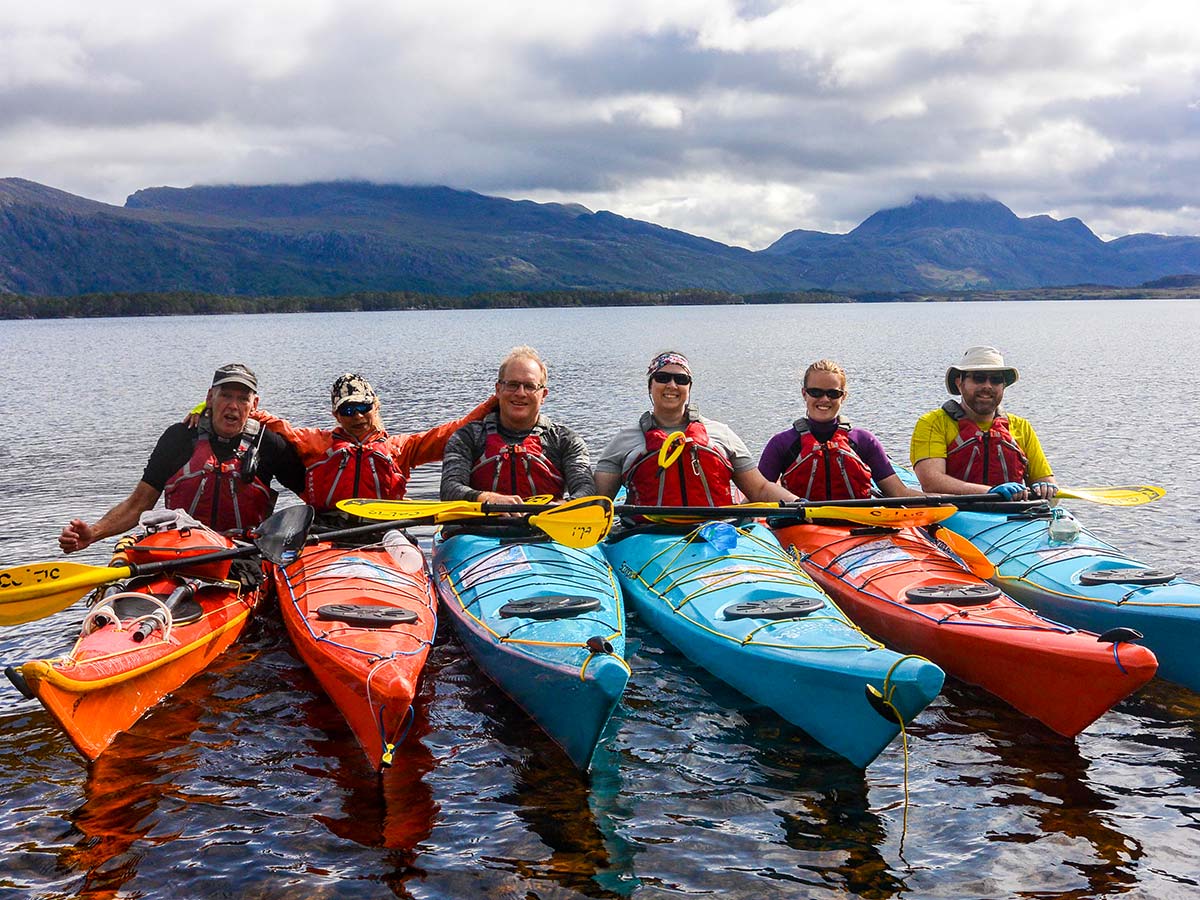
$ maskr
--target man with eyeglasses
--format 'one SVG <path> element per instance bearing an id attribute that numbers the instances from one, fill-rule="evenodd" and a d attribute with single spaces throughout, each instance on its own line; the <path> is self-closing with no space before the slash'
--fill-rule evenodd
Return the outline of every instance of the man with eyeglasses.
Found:
<path id="1" fill-rule="evenodd" d="M 947 368 L 945 383 L 949 394 L 961 396 L 922 416 L 914 428 L 910 452 L 916 475 L 926 492 L 964 494 L 995 493 L 1002 500 L 1051 499 L 1058 491 L 1053 472 L 1030 422 L 1000 410 L 1005 389 L 1018 379 L 1017 369 L 1005 365 L 999 349 L 981 346 L 968 349 L 958 365 Z"/>
<path id="2" fill-rule="evenodd" d="M 125 532 L 137 525 L 141 513 L 153 508 L 161 495 L 168 509 L 180 509 L 219 532 L 243 532 L 261 523 L 272 512 L 277 494 L 271 486 L 273 478 L 298 494 L 304 489 L 304 470 L 296 453 L 281 438 L 266 431 L 251 416 L 259 401 L 256 374 L 243 364 L 233 363 L 217 368 L 207 395 L 205 412 L 192 420 L 170 425 L 158 440 L 140 480 L 130 495 L 91 525 L 76 517 L 63 529 L 58 542 L 65 553 L 78 552 L 100 539 Z"/>
<path id="3" fill-rule="evenodd" d="M 518 503 L 529 496 L 548 495 L 558 500 L 595 494 L 587 445 L 568 427 L 546 417 L 540 412 L 548 391 L 548 371 L 542 359 L 532 347 L 515 347 L 501 363 L 495 387 L 496 411 L 459 429 L 448 442 L 444 455 L 440 496 L 444 501 L 461 500 L 484 503 Z"/>
<path id="4" fill-rule="evenodd" d="M 345 518 L 335 507 L 340 500 L 353 498 L 404 499 L 412 468 L 441 459 L 448 440 L 464 424 L 478 420 L 495 408 L 495 400 L 490 397 L 462 418 L 441 424 L 422 432 L 391 435 L 384 428 L 381 417 L 379 397 L 367 379 L 357 373 L 344 373 L 333 382 L 330 395 L 332 414 L 337 424 L 333 429 L 297 427 L 282 419 L 261 411 L 255 414 L 266 428 L 279 435 L 296 450 L 305 470 L 304 498 L 327 523 Z"/>

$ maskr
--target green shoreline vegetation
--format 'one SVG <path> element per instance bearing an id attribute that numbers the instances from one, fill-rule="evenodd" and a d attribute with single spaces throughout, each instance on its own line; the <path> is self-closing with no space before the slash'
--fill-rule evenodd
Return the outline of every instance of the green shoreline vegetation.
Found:
<path id="1" fill-rule="evenodd" d="M 1094 285 L 1005 291 L 988 290 L 944 292 L 867 292 L 842 294 L 825 291 L 776 292 L 745 294 L 706 290 L 636 291 L 613 290 L 501 291 L 458 296 L 399 291 L 356 292 L 332 296 L 233 296 L 193 292 L 97 293 L 65 297 L 48 297 L 0 294 L 0 319 L 38 319 L 361 311 L 696 305 L 791 304 L 814 303 L 1015 301 L 1032 300 L 1170 299 L 1192 299 L 1200 295 L 1196 286 L 1119 288 Z"/>

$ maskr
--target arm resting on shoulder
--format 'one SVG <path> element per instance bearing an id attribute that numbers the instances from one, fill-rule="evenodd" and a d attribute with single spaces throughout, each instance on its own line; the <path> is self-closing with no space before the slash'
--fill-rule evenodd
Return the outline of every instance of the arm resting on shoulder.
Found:
<path id="1" fill-rule="evenodd" d="M 389 446 L 397 465 L 406 470 L 426 463 L 443 460 L 448 443 L 453 435 L 468 424 L 483 419 L 487 414 L 495 409 L 496 399 L 494 395 L 489 397 L 466 415 L 456 420 L 444 423 L 422 432 L 392 436 L 389 440 Z"/>
<path id="2" fill-rule="evenodd" d="M 332 430 L 316 428 L 302 428 L 293 425 L 288 421 L 260 409 L 251 412 L 251 417 L 257 420 L 269 431 L 279 436 L 294 448 L 303 465 L 307 467 L 320 459 L 329 449 L 332 444 Z"/>

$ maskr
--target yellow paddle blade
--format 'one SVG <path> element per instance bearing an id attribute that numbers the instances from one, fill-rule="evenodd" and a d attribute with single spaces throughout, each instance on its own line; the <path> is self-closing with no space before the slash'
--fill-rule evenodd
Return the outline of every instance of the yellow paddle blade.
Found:
<path id="1" fill-rule="evenodd" d="M 1060 488 L 1057 494 L 1058 498 L 1083 500 L 1103 505 L 1120 506 L 1137 506 L 1156 501 L 1164 496 L 1166 492 L 1163 488 L 1150 485 L 1087 487 Z"/>
<path id="2" fill-rule="evenodd" d="M 468 501 L 382 500 L 365 498 L 339 500 L 337 508 L 350 514 L 363 518 L 385 521 L 424 518 L 440 518 L 452 515 L 459 518 L 487 515 L 481 503 Z M 524 500 L 523 505 L 547 505 L 553 502 L 552 495 L 535 495 Z"/>
<path id="3" fill-rule="evenodd" d="M 467 501 L 380 500 L 363 498 L 338 501 L 337 508 L 350 514 L 369 519 L 386 521 L 421 518 L 435 518 L 444 515 L 456 514 L 464 516 L 482 515 L 481 504 Z"/>
<path id="4" fill-rule="evenodd" d="M 959 557 L 970 572 L 978 577 L 985 579 L 991 579 L 996 573 L 996 567 L 981 550 L 967 538 L 947 528 L 938 528 L 934 534 L 935 538 L 943 544 Z"/>
<path id="5" fill-rule="evenodd" d="M 832 505 L 817 507 L 806 507 L 801 510 L 805 518 L 815 521 L 828 520 L 847 521 L 864 525 L 894 528 L 927 526 L 943 521 L 958 511 L 955 506 L 907 507 L 889 507 L 885 506 L 863 507 L 841 507 Z"/>
<path id="6" fill-rule="evenodd" d="M 586 548 L 594 546 L 606 537 L 611 529 L 613 518 L 613 504 L 610 498 L 602 496 L 591 496 L 577 499 L 530 516 L 528 522 L 556 542 L 572 548 Z"/>
<path id="7" fill-rule="evenodd" d="M 68 607 L 99 585 L 125 578 L 132 574 L 129 567 L 101 567 L 63 561 L 37 563 L 0 570 L 0 626 L 17 625 L 43 618 Z"/>

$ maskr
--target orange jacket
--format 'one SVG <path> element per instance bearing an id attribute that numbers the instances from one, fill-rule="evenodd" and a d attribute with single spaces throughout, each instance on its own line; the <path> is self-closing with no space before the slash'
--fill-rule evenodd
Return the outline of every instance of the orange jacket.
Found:
<path id="1" fill-rule="evenodd" d="M 481 419 L 496 407 L 495 397 L 491 396 L 461 419 L 441 424 L 422 432 L 407 434 L 389 435 L 385 432 L 376 432 L 369 436 L 364 443 L 383 437 L 397 469 L 406 476 L 413 467 L 441 459 L 447 442 L 456 431 L 467 423 Z M 337 429 L 307 428 L 295 426 L 285 420 L 261 410 L 257 410 L 251 415 L 269 430 L 278 434 L 294 447 L 306 468 L 322 461 L 333 445 Z"/>

